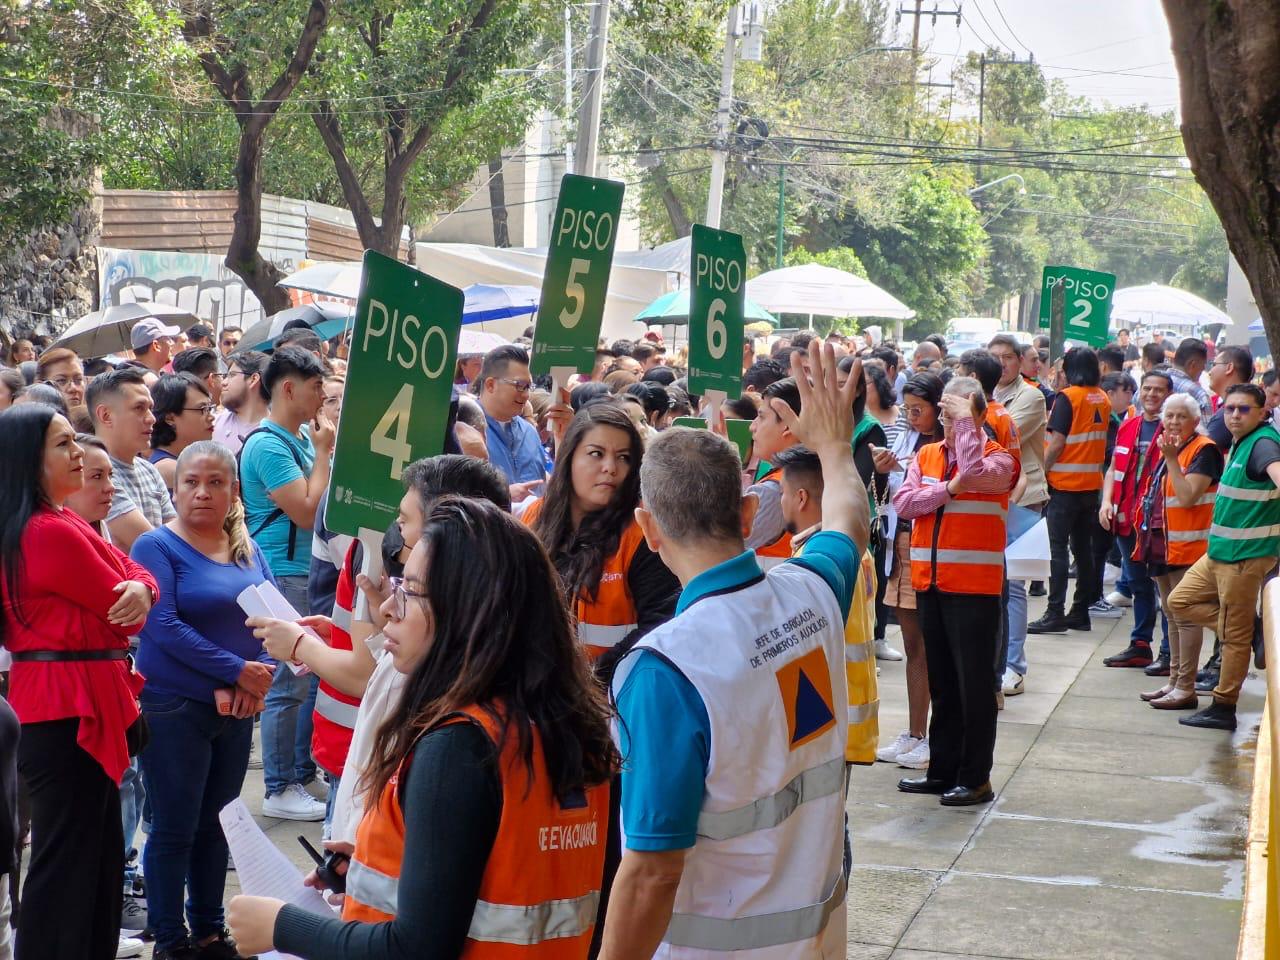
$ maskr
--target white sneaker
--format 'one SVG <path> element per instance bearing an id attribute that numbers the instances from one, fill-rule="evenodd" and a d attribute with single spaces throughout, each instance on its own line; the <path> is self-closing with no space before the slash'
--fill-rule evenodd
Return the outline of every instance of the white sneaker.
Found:
<path id="1" fill-rule="evenodd" d="M 1103 580 L 1104 584 L 1113 584 L 1118 580 L 1122 573 L 1121 569 L 1109 563 L 1104 564 Z"/>
<path id="2" fill-rule="evenodd" d="M 1002 693 L 1006 696 L 1015 696 L 1024 693 L 1024 676 L 1011 669 L 1007 669 L 1002 680 Z"/>
<path id="3" fill-rule="evenodd" d="M 116 958 L 132 958 L 141 957 L 144 948 L 144 944 L 142 940 L 126 936 L 122 933 L 119 938 Z"/>
<path id="4" fill-rule="evenodd" d="M 896 763 L 901 755 L 915 748 L 922 741 L 912 736 L 909 732 L 905 731 L 898 735 L 895 741 L 884 747 L 877 750 L 876 755 L 877 759 L 884 762 Z"/>
<path id="5" fill-rule="evenodd" d="M 881 639 L 875 641 L 875 656 L 877 660 L 896 661 L 900 661 L 904 659 L 903 653 L 891 647 L 886 640 Z"/>
<path id="6" fill-rule="evenodd" d="M 924 770 L 928 768 L 930 763 L 930 751 L 928 738 L 926 737 L 917 742 L 912 749 L 900 755 L 897 759 L 898 766 L 918 770 Z"/>
<path id="7" fill-rule="evenodd" d="M 279 793 L 269 797 L 264 801 L 262 811 L 264 815 L 281 819 L 312 822 L 324 820 L 326 805 L 314 799 L 301 784 L 294 783 L 289 785 Z"/>
<path id="8" fill-rule="evenodd" d="M 1115 607 L 1124 608 L 1128 608 L 1132 607 L 1132 598 L 1126 596 L 1118 591 L 1113 591 L 1105 597 L 1106 602 Z"/>

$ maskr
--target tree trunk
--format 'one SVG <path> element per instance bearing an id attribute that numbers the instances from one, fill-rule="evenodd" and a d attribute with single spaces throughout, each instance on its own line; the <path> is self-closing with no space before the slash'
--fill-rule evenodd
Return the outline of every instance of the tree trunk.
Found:
<path id="1" fill-rule="evenodd" d="M 670 222 L 677 238 L 690 236 L 692 227 L 692 221 L 683 204 L 671 185 L 664 166 L 660 163 L 652 169 L 653 179 L 665 208 Z"/>
<path id="2" fill-rule="evenodd" d="M 237 201 L 233 222 L 233 231 L 225 260 L 227 267 L 237 274 L 260 301 L 265 315 L 269 316 L 289 307 L 291 301 L 286 291 L 276 284 L 284 277 L 275 265 L 261 256 L 258 248 L 261 236 L 261 205 L 262 187 L 261 162 L 264 128 L 255 126 L 255 130 L 242 130 L 235 170 Z"/>
<path id="3" fill-rule="evenodd" d="M 508 222 L 508 211 L 505 198 L 505 185 L 502 156 L 490 160 L 488 164 L 490 175 L 488 189 L 490 201 L 494 247 L 505 248 L 511 246 Z"/>
<path id="4" fill-rule="evenodd" d="M 1280 83 L 1280 0 L 1163 0 L 1180 80 L 1183 138 L 1193 171 L 1222 222 L 1231 250 L 1246 274 L 1259 309 L 1273 356 L 1280 357 Z"/>

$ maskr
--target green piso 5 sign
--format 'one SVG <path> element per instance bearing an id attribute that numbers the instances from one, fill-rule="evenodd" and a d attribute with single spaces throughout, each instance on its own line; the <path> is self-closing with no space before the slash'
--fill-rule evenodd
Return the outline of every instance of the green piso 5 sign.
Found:
<path id="1" fill-rule="evenodd" d="M 624 190 L 623 183 L 568 174 L 562 180 L 544 273 L 530 369 L 535 374 L 546 374 L 554 368 L 571 368 L 581 373 L 592 370 L 600 330 Z"/>
<path id="2" fill-rule="evenodd" d="M 703 395 L 710 390 L 723 391 L 730 400 L 741 395 L 746 260 L 743 242 L 740 235 L 695 224 L 692 231 L 692 257 L 691 268 L 694 285 L 690 297 L 689 330 L 689 387 L 694 394 Z"/>
<path id="3" fill-rule="evenodd" d="M 400 477 L 408 462 L 443 452 L 463 308 L 463 292 L 381 254 L 366 250 L 350 354 L 326 516 L 329 529 L 357 537 L 361 528 L 382 532 L 396 516 L 403 491 Z"/>

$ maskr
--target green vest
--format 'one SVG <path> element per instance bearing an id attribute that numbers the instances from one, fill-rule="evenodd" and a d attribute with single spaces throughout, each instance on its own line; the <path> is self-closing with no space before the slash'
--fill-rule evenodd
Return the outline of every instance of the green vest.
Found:
<path id="1" fill-rule="evenodd" d="M 1208 543 L 1208 556 L 1215 561 L 1229 563 L 1257 557 L 1275 557 L 1280 555 L 1280 491 L 1267 476 L 1261 482 L 1249 479 L 1246 468 L 1253 448 L 1259 439 L 1265 438 L 1280 442 L 1280 434 L 1273 426 L 1265 423 L 1245 438 L 1234 443 L 1217 491 Z"/>

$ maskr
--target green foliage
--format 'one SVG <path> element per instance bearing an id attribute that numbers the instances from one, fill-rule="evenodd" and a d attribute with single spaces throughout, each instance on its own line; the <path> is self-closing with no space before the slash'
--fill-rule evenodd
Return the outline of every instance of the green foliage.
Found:
<path id="1" fill-rule="evenodd" d="M 794 266 L 815 263 L 841 270 L 863 278 L 868 276 L 866 269 L 858 255 L 852 248 L 843 246 L 831 248 L 814 253 L 803 247 L 798 247 L 789 252 L 784 259 L 785 266 Z"/>

